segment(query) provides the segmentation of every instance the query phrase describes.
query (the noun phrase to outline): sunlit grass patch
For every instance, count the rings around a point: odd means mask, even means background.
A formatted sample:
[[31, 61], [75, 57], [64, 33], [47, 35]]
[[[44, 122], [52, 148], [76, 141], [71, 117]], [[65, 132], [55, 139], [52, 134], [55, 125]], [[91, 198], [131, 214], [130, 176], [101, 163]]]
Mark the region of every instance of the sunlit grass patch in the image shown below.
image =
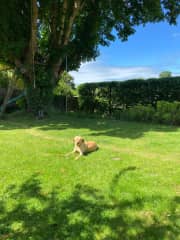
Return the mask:
[[[0, 121], [0, 208], [0, 239], [17, 240], [75, 239], [118, 240], [135, 240], [140, 239], [144, 240], [179, 239], [179, 210], [180, 194], [179, 190], [180, 182], [179, 178], [180, 174], [179, 166], [180, 152], [180, 129], [174, 127], [146, 124], [133, 123], [108, 120], [85, 119], [60, 115], [40, 121], [29, 118], [10, 118], [5, 121]], [[66, 157], [66, 153], [72, 151], [73, 145], [72, 139], [76, 135], [82, 135], [85, 139], [96, 141], [100, 147], [99, 150], [76, 160], [74, 154]]]

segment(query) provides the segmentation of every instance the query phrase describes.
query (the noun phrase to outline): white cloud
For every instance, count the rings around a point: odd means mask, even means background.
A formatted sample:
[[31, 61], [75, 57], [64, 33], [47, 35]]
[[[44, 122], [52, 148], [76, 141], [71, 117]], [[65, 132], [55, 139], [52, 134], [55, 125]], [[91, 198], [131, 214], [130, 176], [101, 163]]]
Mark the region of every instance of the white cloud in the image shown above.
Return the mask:
[[180, 37], [180, 32], [176, 32], [171, 35], [175, 38]]
[[145, 78], [143, 79], [154, 77], [158, 77], [159, 73], [157, 70], [150, 67], [138, 66], [140, 67], [124, 67], [116, 66], [104, 65], [103, 63], [99, 62], [91, 62], [83, 64], [82, 65], [78, 72], [74, 71], [70, 72], [70, 73], [74, 78], [75, 82], [77, 85], [85, 82], [93, 82], [110, 81], [114, 81], [118, 80], [120, 81], [130, 79], [141, 78]]

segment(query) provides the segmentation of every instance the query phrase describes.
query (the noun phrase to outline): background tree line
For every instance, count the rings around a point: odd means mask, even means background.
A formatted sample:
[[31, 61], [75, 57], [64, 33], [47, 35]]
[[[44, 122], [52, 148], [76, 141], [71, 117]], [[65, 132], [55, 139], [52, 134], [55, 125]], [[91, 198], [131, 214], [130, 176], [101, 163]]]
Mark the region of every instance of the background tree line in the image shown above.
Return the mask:
[[153, 0], [149, 1], [113, 0], [52, 0], [37, 0], [18, 0], [8, 1], [2, 0], [0, 7], [0, 62], [13, 69], [15, 73], [21, 74], [26, 91], [26, 98], [28, 110], [36, 112], [40, 108], [45, 108], [52, 103], [53, 95], [53, 90], [56, 86], [61, 75], [66, 69], [66, 58], [68, 58], [68, 70], [77, 70], [82, 62], [94, 59], [99, 55], [99, 45], [107, 46], [117, 38], [123, 41], [128, 39], [128, 36], [135, 33], [135, 27], [139, 25], [144, 25], [149, 22], [157, 22], [165, 20], [172, 24], [176, 24], [176, 19], [180, 12], [180, 4], [179, 0]]

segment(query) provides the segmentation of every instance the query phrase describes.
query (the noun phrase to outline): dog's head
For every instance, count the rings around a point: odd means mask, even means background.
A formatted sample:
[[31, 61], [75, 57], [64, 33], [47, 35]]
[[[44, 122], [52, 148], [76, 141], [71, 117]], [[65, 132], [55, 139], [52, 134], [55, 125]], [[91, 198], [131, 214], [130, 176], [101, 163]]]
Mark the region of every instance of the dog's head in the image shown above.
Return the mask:
[[79, 147], [83, 144], [85, 140], [80, 136], [76, 136], [75, 138], [74, 136], [74, 144]]

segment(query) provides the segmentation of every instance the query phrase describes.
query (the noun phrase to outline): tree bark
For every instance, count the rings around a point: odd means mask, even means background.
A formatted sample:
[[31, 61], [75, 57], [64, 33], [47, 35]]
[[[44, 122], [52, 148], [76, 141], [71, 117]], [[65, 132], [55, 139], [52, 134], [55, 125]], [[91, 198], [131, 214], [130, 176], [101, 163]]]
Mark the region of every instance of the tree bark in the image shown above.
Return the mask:
[[[57, 39], [57, 42], [54, 44], [57, 46], [61, 49], [65, 48], [68, 45], [71, 35], [73, 24], [76, 18], [80, 12], [84, 5], [84, 1], [80, 0], [76, 0], [71, 4], [73, 4], [72, 9], [71, 15], [69, 17], [69, 10], [67, 2], [67, 0], [64, 0], [63, 6], [62, 9], [62, 15], [60, 29]], [[60, 74], [63, 70], [61, 68], [63, 61], [65, 56], [61, 56], [52, 66], [52, 82], [56, 82], [57, 81]], [[52, 31], [52, 35], [56, 33]], [[56, 31], [56, 29], [53, 30]]]
[[31, 35], [29, 43], [29, 46], [26, 58], [26, 63], [28, 67], [29, 77], [30, 83], [31, 81], [33, 85], [35, 82], [35, 77], [34, 60], [37, 48], [37, 26], [38, 14], [38, 10], [37, 1], [35, 0], [31, 0], [31, 27], [30, 32], [31, 30]]
[[[25, 57], [25, 60], [22, 62], [19, 60], [16, 61], [16, 66], [18, 65], [20, 69], [24, 76], [24, 81], [26, 85], [26, 87], [31, 89], [35, 89], [36, 87], [35, 64], [35, 57], [37, 50], [37, 34], [38, 28], [37, 24], [38, 20], [38, 8], [37, 1], [35, 0], [31, 0], [31, 18], [30, 23], [31, 21], [30, 30], [30, 36], [27, 53]], [[27, 103], [27, 111], [31, 112], [32, 110], [31, 101], [29, 100], [29, 96], [27, 93], [26, 97]]]
[[16, 83], [16, 79], [14, 76], [14, 78], [9, 80], [7, 91], [3, 101], [2, 107], [1, 105], [0, 117], [3, 116], [6, 110], [8, 103], [8, 102], [12, 95], [14, 91]]
[[24, 59], [22, 62], [20, 58], [16, 58], [14, 59], [14, 63], [16, 67], [25, 77], [28, 81], [32, 83], [34, 78], [34, 60], [37, 49], [37, 30], [38, 32], [37, 26], [38, 14], [38, 10], [37, 1], [35, 0], [31, 0], [31, 19], [30, 21], [31, 23], [29, 31], [30, 31], [30, 37], [29, 42], [27, 46], [27, 52], [24, 57]]

